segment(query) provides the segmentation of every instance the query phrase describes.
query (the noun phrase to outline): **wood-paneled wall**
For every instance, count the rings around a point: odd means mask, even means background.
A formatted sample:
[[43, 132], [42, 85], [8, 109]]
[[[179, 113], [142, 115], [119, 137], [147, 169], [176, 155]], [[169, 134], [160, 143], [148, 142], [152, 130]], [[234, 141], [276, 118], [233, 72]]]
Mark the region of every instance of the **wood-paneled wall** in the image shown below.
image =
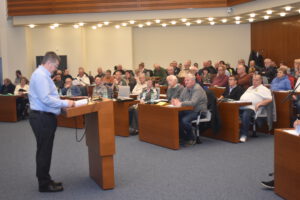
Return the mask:
[[220, 7], [224, 7], [247, 2], [254, 0], [112, 0], [46, 0], [7, 0], [8, 8], [8, 15], [11, 16], [39, 15], [52, 14], [84, 13], [101, 12], [127, 11], [150, 10], [176, 9], [185, 8], [203, 8]]
[[268, 57], [275, 61], [278, 65], [280, 61], [286, 63], [289, 67], [293, 67], [293, 63], [295, 58], [300, 58], [300, 16], [294, 16], [272, 20], [253, 23], [251, 26], [251, 49], [258, 51], [262, 51], [262, 54], [265, 58]]

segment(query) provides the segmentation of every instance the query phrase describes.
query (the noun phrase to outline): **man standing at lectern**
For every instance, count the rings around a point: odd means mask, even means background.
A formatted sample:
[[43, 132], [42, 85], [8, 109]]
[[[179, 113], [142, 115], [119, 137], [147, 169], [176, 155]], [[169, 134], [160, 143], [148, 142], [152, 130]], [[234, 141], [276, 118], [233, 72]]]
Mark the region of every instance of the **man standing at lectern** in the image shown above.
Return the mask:
[[60, 59], [54, 52], [47, 52], [44, 57], [41, 64], [34, 72], [31, 77], [30, 84], [29, 98], [31, 111], [29, 118], [29, 121], [37, 142], [36, 161], [36, 175], [38, 179], [39, 187], [39, 192], [56, 192], [63, 191], [63, 187], [61, 182], [55, 182], [51, 177], [49, 173], [50, 169], [53, 145], [54, 138], [57, 125], [56, 115], [60, 114], [62, 108], [74, 106], [74, 102], [70, 100], [60, 100], [56, 87], [50, 76], [57, 70]]

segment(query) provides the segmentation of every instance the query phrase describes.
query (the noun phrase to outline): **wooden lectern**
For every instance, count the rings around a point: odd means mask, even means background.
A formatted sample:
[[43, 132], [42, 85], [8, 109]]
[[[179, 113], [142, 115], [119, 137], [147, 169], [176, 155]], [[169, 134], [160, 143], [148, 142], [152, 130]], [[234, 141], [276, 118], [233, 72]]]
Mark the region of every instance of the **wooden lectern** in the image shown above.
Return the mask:
[[89, 170], [90, 176], [101, 188], [105, 190], [114, 188], [114, 169], [113, 156], [115, 153], [115, 141], [113, 109], [113, 101], [106, 99], [100, 102], [94, 102], [90, 104], [77, 107], [71, 108], [66, 109], [66, 117], [74, 117], [82, 115], [85, 115], [86, 141], [88, 147], [89, 163]]

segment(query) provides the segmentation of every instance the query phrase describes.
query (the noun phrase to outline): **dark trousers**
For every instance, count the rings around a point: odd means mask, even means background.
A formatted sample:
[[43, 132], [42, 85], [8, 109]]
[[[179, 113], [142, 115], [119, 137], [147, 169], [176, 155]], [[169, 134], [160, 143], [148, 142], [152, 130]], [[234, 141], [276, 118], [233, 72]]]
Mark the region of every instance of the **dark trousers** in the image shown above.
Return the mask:
[[251, 124], [253, 120], [252, 120], [255, 114], [255, 112], [251, 109], [241, 109], [240, 112], [241, 121], [240, 134], [242, 136], [248, 136], [249, 129]]
[[41, 187], [47, 186], [50, 182], [51, 181], [51, 177], [49, 173], [50, 169], [52, 154], [53, 144], [55, 133], [57, 126], [57, 120], [55, 115], [53, 114], [39, 113], [30, 113], [29, 120], [30, 124], [35, 136], [37, 142], [36, 161], [36, 175], [38, 179], [39, 185]]
[[179, 135], [180, 139], [189, 140], [194, 140], [195, 138], [194, 134], [193, 133], [191, 121], [196, 120], [198, 115], [198, 113], [197, 112], [186, 110], [188, 111], [183, 111], [179, 112]]
[[135, 129], [133, 130], [137, 130], [139, 129], [138, 126], [138, 108], [134, 107], [136, 106], [131, 106], [129, 109], [129, 124], [130, 128]]
[[18, 118], [24, 117], [26, 113], [25, 112], [26, 104], [29, 102], [27, 98], [21, 97], [16, 100], [17, 106], [17, 114]]

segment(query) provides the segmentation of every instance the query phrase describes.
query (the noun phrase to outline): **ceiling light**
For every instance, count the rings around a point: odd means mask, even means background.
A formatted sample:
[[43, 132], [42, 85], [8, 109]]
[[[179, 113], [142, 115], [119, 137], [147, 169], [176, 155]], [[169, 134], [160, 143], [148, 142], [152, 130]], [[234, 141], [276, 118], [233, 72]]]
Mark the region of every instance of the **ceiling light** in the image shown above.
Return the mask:
[[239, 16], [235, 16], [237, 17], [234, 17], [236, 21], [238, 21], [242, 18]]
[[202, 22], [203, 21], [199, 19], [197, 20], [196, 21], [197, 24], [201, 24]]
[[79, 26], [78, 24], [74, 24], [73, 26], [76, 30], [77, 28], [78, 30]]
[[186, 26], [190, 26], [191, 24], [192, 23], [188, 22], [184, 24], [186, 24]]
[[253, 18], [257, 15], [254, 13], [252, 13], [248, 15], [252, 18]]
[[235, 21], [236, 24], [240, 24], [242, 22], [240, 21]]
[[131, 24], [135, 24], [135, 21], [134, 20], [130, 20], [129, 23]]
[[146, 21], [146, 25], [149, 26], [152, 24], [149, 20], [147, 23]]
[[37, 27], [36, 26], [35, 24], [29, 24], [28, 27], [33, 28]]
[[272, 10], [268, 10], [265, 12], [269, 15], [270, 15], [274, 12]]
[[96, 25], [99, 27], [100, 28], [104, 25], [100, 23]]
[[248, 21], [250, 22], [252, 22], [256, 19], [252, 18], [249, 18]]
[[291, 11], [292, 7], [290, 6], [286, 6], [285, 9], [287, 11]]
[[128, 26], [127, 25], [127, 23], [122, 23], [121, 25], [124, 27]]
[[182, 18], [181, 20], [183, 23], [187, 21], [187, 19], [186, 18]]
[[109, 21], [104, 21], [106, 22], [103, 22], [105, 26], [106, 24], [106, 26], [110, 24], [110, 22]]
[[163, 27], [166, 27], [167, 25], [168, 24], [165, 23], [161, 24]]
[[85, 23], [81, 22], [77, 24], [80, 26], [83, 26], [84, 24]]
[[213, 17], [209, 17], [208, 20], [209, 22], [210, 20], [210, 22], [214, 20], [214, 18]]
[[120, 25], [115, 25], [115, 28], [118, 29], [120, 28]]
[[95, 30], [97, 29], [97, 26], [92, 26], [92, 29]]
[[138, 26], [139, 28], [143, 28], [144, 25], [143, 24], [139, 24]]
[[210, 21], [210, 25], [215, 25], [215, 22], [214, 21]]
[[54, 30], [56, 28], [54, 27], [56, 26], [52, 25], [51, 24], [50, 29]]
[[227, 18], [226, 20], [225, 18], [221, 20], [223, 22], [221, 23], [226, 23], [227, 22]]
[[173, 25], [175, 25], [177, 22], [173, 20], [174, 21], [169, 22]]
[[60, 26], [58, 25], [60, 24], [56, 23], [52, 25], [56, 28]]
[[158, 19], [155, 20], [156, 23], [160, 23], [162, 21]]
[[271, 16], [265, 15], [263, 18], [266, 20], [268, 20], [270, 17]]
[[287, 13], [283, 12], [282, 12], [278, 14], [282, 17], [286, 16]]

